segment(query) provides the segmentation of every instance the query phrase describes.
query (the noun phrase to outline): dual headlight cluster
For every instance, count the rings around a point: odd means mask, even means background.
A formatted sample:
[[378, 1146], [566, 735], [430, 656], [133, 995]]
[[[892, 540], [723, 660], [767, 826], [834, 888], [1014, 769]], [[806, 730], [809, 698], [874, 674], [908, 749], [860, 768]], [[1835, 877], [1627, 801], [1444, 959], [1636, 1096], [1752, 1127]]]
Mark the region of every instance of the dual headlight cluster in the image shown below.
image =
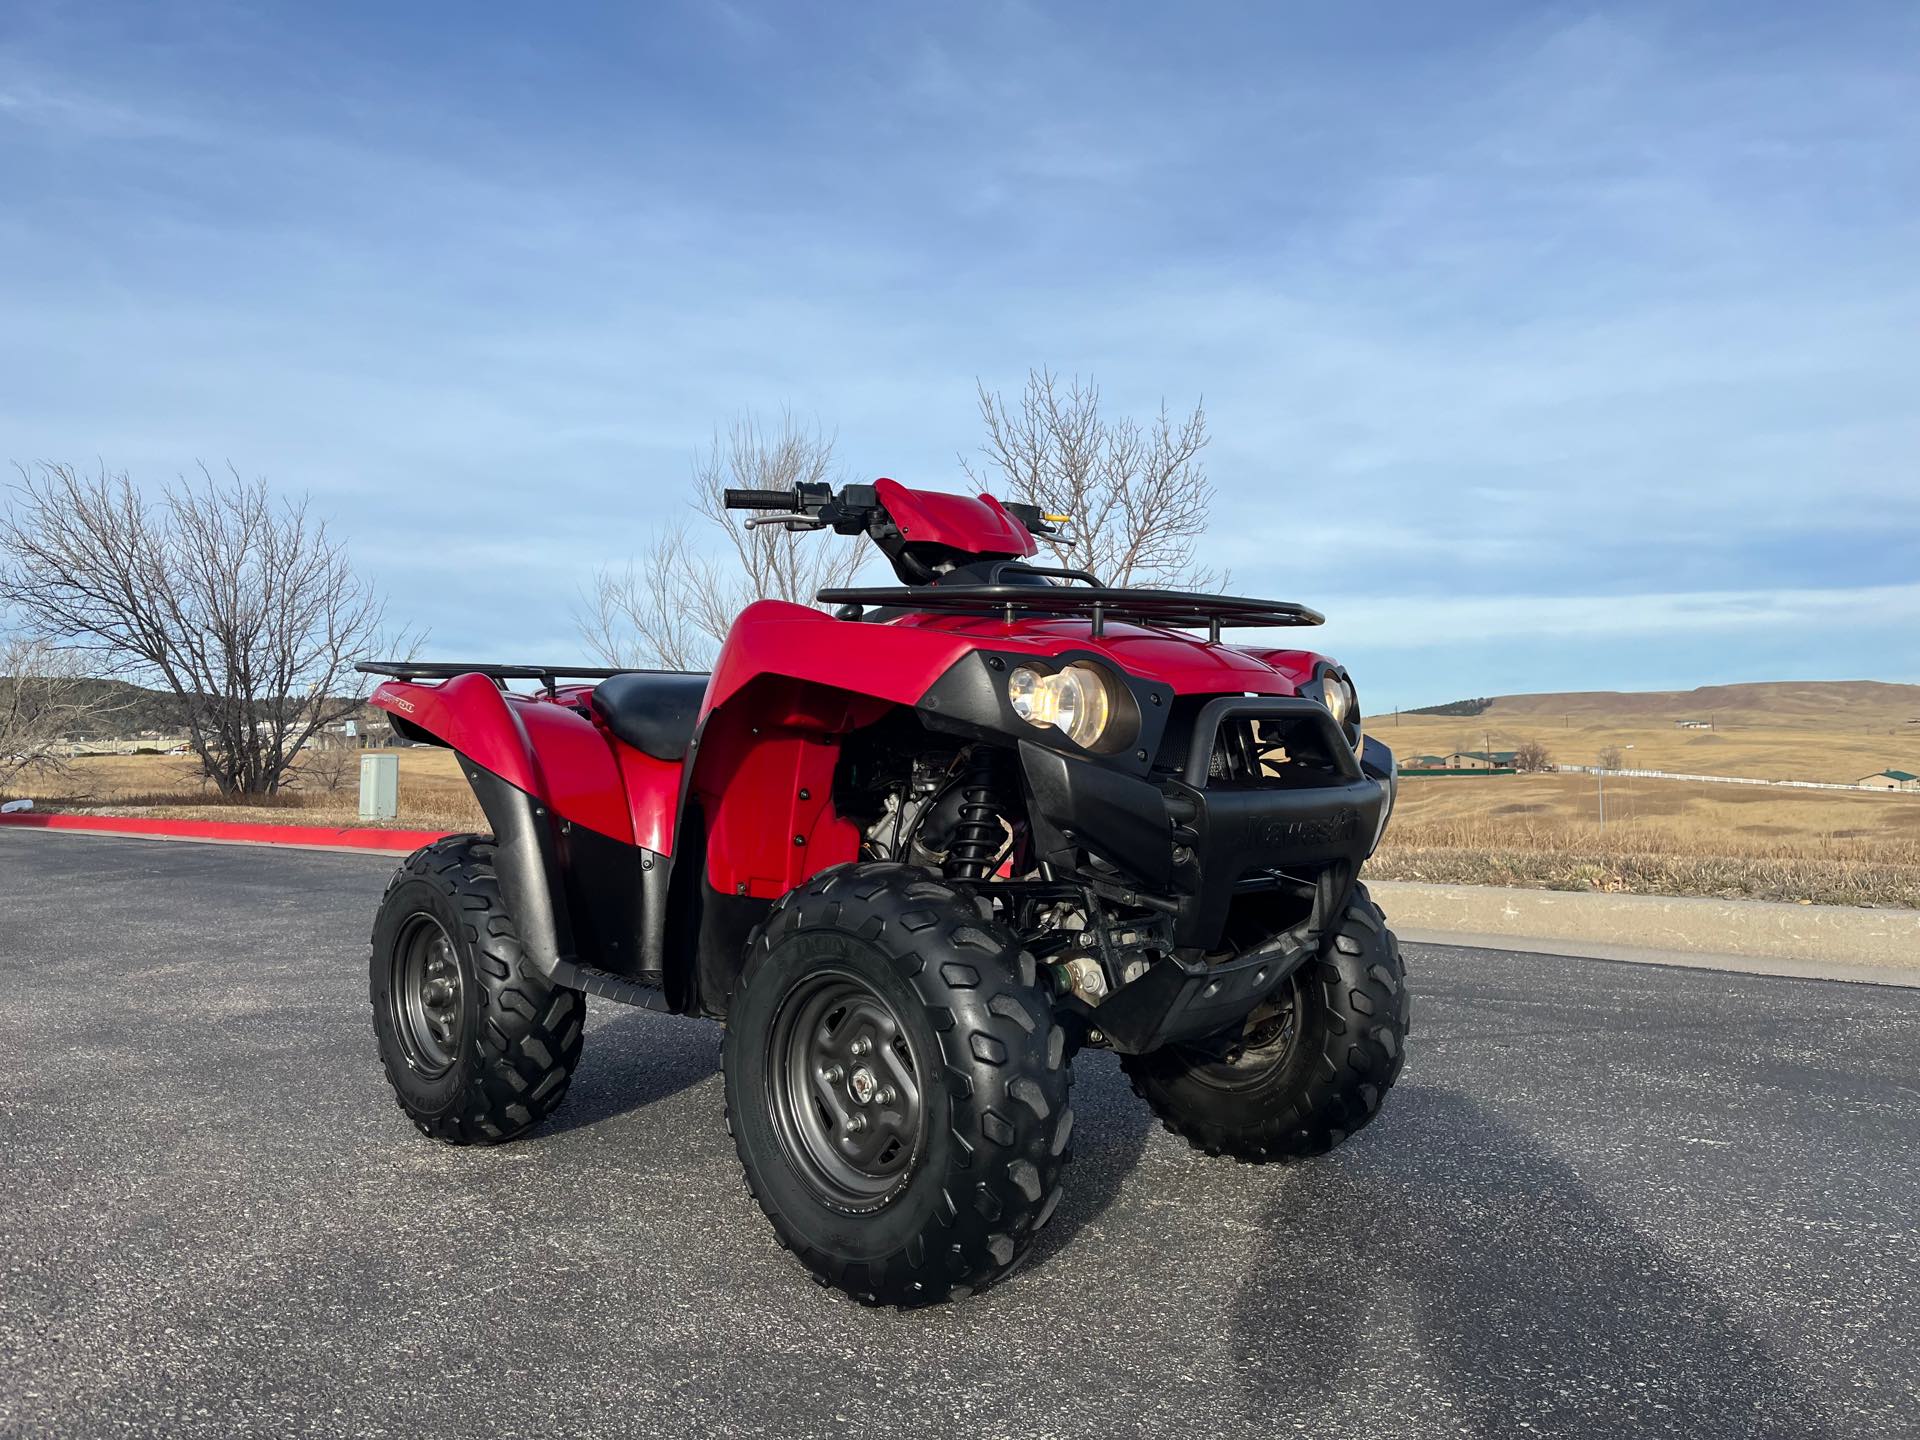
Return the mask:
[[1051, 674], [1023, 666], [1013, 668], [1007, 679], [1007, 693], [1014, 714], [1037, 728], [1055, 727], [1082, 748], [1095, 748], [1109, 729], [1114, 713], [1110, 681], [1098, 668], [1089, 662], [1077, 662]]
[[[1081, 660], [1052, 673], [1025, 666], [1015, 667], [1007, 678], [1007, 695], [1017, 717], [1037, 728], [1055, 727], [1078, 746], [1095, 749], [1107, 734], [1115, 716], [1114, 689], [1117, 682], [1095, 664]], [[1357, 693], [1351, 681], [1341, 671], [1324, 670], [1317, 680], [1320, 698], [1357, 751], [1360, 743], [1360, 720]]]

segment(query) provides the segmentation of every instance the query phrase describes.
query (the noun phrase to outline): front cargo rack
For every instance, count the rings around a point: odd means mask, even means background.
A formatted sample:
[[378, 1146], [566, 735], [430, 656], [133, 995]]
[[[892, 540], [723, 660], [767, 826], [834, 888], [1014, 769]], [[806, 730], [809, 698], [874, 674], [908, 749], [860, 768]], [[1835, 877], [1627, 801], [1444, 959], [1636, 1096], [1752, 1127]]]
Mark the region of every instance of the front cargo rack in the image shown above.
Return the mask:
[[986, 614], [1002, 613], [1010, 624], [1018, 613], [1090, 617], [1095, 638], [1103, 634], [1105, 621], [1116, 620], [1163, 628], [1208, 628], [1210, 641], [1217, 644], [1224, 628], [1317, 626], [1325, 622], [1323, 614], [1300, 604], [1194, 592], [1027, 583], [989, 583], [985, 584], [915, 587], [831, 588], [818, 591], [819, 602], [856, 608], [847, 618], [858, 618], [858, 607], [877, 606], [899, 611]]

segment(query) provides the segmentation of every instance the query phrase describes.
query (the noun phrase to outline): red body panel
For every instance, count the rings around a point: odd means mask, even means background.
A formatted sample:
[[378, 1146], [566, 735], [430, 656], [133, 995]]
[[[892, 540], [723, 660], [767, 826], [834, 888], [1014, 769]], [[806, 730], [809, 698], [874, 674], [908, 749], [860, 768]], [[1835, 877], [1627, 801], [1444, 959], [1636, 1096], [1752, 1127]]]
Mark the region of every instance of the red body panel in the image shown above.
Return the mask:
[[683, 768], [681, 764], [652, 757], [606, 733], [606, 742], [611, 746], [624, 781], [629, 807], [634, 843], [663, 856], [673, 854]]
[[1266, 649], [1249, 646], [1237, 647], [1281, 672], [1296, 688], [1311, 679], [1317, 666], [1327, 662], [1327, 658], [1315, 652], [1290, 649]]
[[899, 704], [913, 704], [939, 676], [975, 644], [966, 638], [901, 627], [839, 621], [811, 607], [770, 600], [754, 603], [738, 616], [716, 661], [702, 716], [727, 704], [740, 689], [759, 676], [776, 675], [838, 688]]
[[503, 692], [489, 679], [475, 673], [436, 683], [387, 681], [376, 688], [369, 702], [421, 727], [479, 765], [543, 801], [561, 817], [627, 843], [635, 843], [634, 819], [626, 785], [608, 739], [593, 721], [569, 706]]
[[1103, 653], [1119, 668], [1135, 676], [1164, 683], [1178, 694], [1223, 694], [1242, 693], [1291, 695], [1299, 682], [1291, 673], [1280, 671], [1250, 651], [1230, 645], [1214, 644], [1176, 632], [1108, 621], [1098, 639], [1093, 635], [1091, 622], [1084, 619], [1017, 619], [1011, 624], [996, 618], [919, 615], [903, 617], [882, 629], [906, 630], [964, 642], [959, 649], [989, 648], [1051, 658], [1074, 650]]
[[962, 655], [977, 648], [1030, 653], [1039, 658], [1090, 650], [1107, 654], [1116, 666], [1141, 678], [1161, 681], [1180, 694], [1250, 693], [1288, 695], [1309, 677], [1318, 655], [1302, 651], [1257, 651], [1209, 642], [1177, 633], [1109, 621], [1098, 639], [1085, 619], [1044, 619], [911, 615], [886, 624], [838, 620], [809, 607], [762, 600], [741, 613], [717, 661], [706, 702], [708, 712], [723, 706], [756, 675], [778, 674], [902, 704], [913, 704]]
[[891, 479], [881, 478], [874, 483], [878, 498], [906, 540], [915, 544], [935, 544], [980, 556], [1032, 556], [1038, 549], [1032, 534], [993, 497], [982, 494], [976, 498], [942, 492], [911, 489]]
[[842, 735], [879, 718], [894, 702], [855, 695], [776, 675], [763, 675], [738, 688], [731, 703], [707, 715], [691, 788], [706, 820], [708, 880], [721, 893], [774, 899], [825, 867], [858, 858], [860, 832], [832, 809], [832, 781]]

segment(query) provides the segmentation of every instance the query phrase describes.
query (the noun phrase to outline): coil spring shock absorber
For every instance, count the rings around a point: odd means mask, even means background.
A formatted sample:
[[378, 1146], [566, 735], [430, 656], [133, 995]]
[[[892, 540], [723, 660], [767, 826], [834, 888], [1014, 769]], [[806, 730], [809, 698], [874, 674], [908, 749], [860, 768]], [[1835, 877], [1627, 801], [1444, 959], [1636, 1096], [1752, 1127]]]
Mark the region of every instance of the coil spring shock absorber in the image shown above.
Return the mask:
[[996, 800], [997, 752], [983, 745], [972, 752], [961, 785], [961, 803], [948, 854], [948, 870], [956, 879], [986, 879], [1003, 845], [1004, 833]]

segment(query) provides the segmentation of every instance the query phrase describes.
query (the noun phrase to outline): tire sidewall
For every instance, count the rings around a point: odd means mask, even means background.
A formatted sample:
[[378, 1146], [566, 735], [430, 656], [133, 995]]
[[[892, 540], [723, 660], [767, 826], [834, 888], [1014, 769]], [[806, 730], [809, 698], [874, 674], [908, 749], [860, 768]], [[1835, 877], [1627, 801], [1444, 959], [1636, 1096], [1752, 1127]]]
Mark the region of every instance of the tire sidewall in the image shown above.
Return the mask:
[[[472, 952], [471, 938], [461, 916], [446, 892], [416, 877], [406, 876], [393, 885], [382, 903], [372, 935], [370, 981], [373, 1020], [379, 1045], [390, 1058], [388, 1073], [405, 1106], [423, 1120], [461, 1110], [465, 1094], [475, 1082], [480, 1024], [480, 984]], [[444, 930], [451, 942], [461, 978], [461, 1045], [453, 1063], [440, 1076], [425, 1075], [412, 1064], [407, 1047], [398, 1029], [394, 992], [400, 983], [401, 942], [409, 921], [416, 915], [427, 915]]]
[[1408, 1017], [1404, 972], [1392, 935], [1364, 888], [1359, 887], [1325, 949], [1297, 972], [1296, 1033], [1289, 1053], [1264, 1074], [1232, 1087], [1212, 1082], [1206, 1064], [1174, 1046], [1121, 1062], [1135, 1087], [1171, 1129], [1208, 1153], [1228, 1152], [1243, 1160], [1274, 1160], [1323, 1153], [1372, 1121], [1403, 1066]]
[[[724, 1067], [728, 1107], [740, 1146], [754, 1155], [760, 1200], [790, 1232], [845, 1263], [870, 1263], [891, 1257], [927, 1231], [944, 1199], [955, 1144], [948, 1118], [954, 1101], [940, 1042], [922, 996], [881, 949], [844, 931], [829, 927], [806, 927], [788, 933], [750, 962], [728, 1019], [725, 1045], [732, 1061]], [[826, 1203], [795, 1170], [768, 1104], [769, 1049], [775, 1019], [792, 988], [829, 964], [852, 971], [883, 998], [902, 1026], [920, 1079], [924, 1113], [918, 1157], [906, 1181], [875, 1209], [843, 1209]]]

